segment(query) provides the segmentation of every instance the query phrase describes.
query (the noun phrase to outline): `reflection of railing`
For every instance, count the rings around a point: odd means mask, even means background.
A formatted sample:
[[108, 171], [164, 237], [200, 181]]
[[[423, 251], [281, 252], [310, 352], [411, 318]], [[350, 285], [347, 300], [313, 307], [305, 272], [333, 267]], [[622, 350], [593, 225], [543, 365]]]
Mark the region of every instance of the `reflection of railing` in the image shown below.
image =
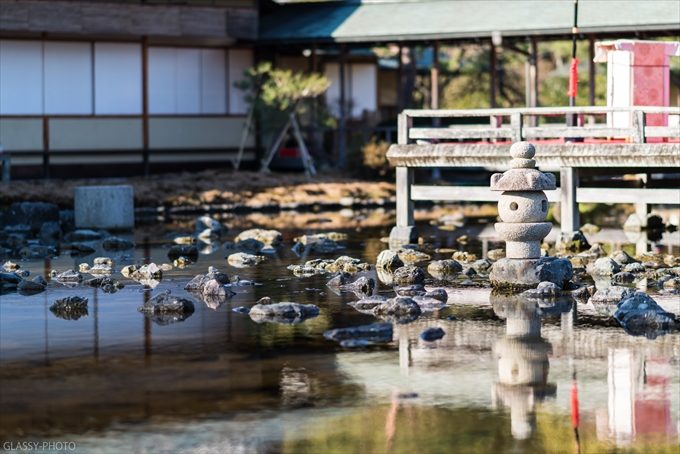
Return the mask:
[[[157, 123], [164, 120], [170, 121], [174, 120], [188, 124], [194, 122], [217, 120], [245, 120], [245, 115], [213, 114], [166, 114], [74, 115], [0, 115], [0, 121], [24, 121], [22, 132], [14, 132], [15, 137], [22, 133], [21, 140], [25, 142], [21, 147], [12, 148], [4, 140], [5, 151], [4, 156], [26, 160], [40, 158], [44, 175], [48, 177], [52, 158], [57, 156], [73, 158], [91, 156], [96, 153], [97, 159], [104, 163], [126, 156], [142, 165], [147, 173], [151, 155], [184, 153], [188, 150], [209, 154], [235, 150], [238, 144], [229, 147], [231, 133], [225, 130], [220, 137], [224, 142], [214, 144], [188, 143], [184, 146], [157, 146], [153, 142], [154, 128], [161, 128]], [[77, 144], [71, 147], [62, 143], [55, 146], [55, 132], [67, 127], [72, 130], [60, 138], [68, 137], [67, 142]], [[102, 129], [115, 125], [119, 124], [120, 134], [112, 133], [107, 138], [100, 135]], [[89, 139], [82, 139], [79, 135], [86, 136], [89, 133]], [[80, 122], [69, 126], [64, 123], [71, 122]], [[127, 119], [130, 123], [122, 125]], [[236, 127], [240, 133], [240, 126]]]
[[[548, 195], [549, 200], [560, 201], [562, 230], [570, 233], [579, 229], [578, 202], [619, 203], [636, 203], [640, 213], [651, 203], [680, 204], [680, 189], [646, 189], [579, 188], [578, 168], [641, 168], [680, 168], [680, 126], [669, 126], [669, 116], [680, 116], [680, 108], [656, 107], [581, 107], [459, 110], [405, 110], [398, 117], [398, 143], [390, 147], [386, 157], [396, 168], [397, 196], [397, 226], [391, 236], [395, 242], [414, 239], [413, 200], [472, 201], [495, 201], [499, 195], [491, 192], [488, 187], [467, 187], [414, 185], [414, 167], [476, 167], [483, 166], [506, 168], [510, 159], [508, 149], [511, 142], [531, 139], [537, 146], [536, 162], [538, 166], [560, 170], [561, 188]], [[598, 117], [607, 116], [607, 123], [583, 122], [585, 116]], [[575, 115], [579, 120], [576, 126], [566, 126], [566, 117]], [[549, 124], [546, 119], [560, 122]], [[437, 123], [444, 126], [431, 127]]]

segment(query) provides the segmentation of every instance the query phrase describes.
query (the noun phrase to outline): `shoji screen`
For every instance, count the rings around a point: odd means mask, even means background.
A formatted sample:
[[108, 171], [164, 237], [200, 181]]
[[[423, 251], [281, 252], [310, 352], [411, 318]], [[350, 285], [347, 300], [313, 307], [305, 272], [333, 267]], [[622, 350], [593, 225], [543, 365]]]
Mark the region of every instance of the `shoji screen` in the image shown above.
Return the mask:
[[92, 49], [90, 43], [45, 41], [44, 46], [44, 114], [93, 114]]
[[39, 115], [43, 113], [43, 55], [42, 42], [25, 40], [0, 40], [0, 114], [28, 115], [32, 114]]
[[377, 65], [370, 63], [351, 63], [351, 89], [352, 109], [351, 116], [357, 118], [362, 116], [364, 110], [374, 113], [377, 109]]
[[226, 114], [226, 86], [225, 53], [223, 49], [206, 49], [159, 47], [151, 47], [149, 51], [149, 113], [154, 114], [199, 114], [203, 113], [218, 114]]
[[247, 113], [248, 106], [245, 100], [245, 93], [241, 90], [235, 87], [234, 83], [238, 81], [243, 80], [245, 71], [253, 66], [253, 52], [249, 49], [232, 49], [229, 52], [229, 110], [230, 114], [242, 114]]
[[201, 101], [202, 113], [213, 114], [223, 114], [227, 112], [227, 87], [225, 51], [221, 49], [202, 49], [201, 54], [201, 88], [202, 86]]
[[94, 68], [95, 80], [95, 114], [140, 114], [142, 110], [141, 44], [123, 43], [96, 43]]

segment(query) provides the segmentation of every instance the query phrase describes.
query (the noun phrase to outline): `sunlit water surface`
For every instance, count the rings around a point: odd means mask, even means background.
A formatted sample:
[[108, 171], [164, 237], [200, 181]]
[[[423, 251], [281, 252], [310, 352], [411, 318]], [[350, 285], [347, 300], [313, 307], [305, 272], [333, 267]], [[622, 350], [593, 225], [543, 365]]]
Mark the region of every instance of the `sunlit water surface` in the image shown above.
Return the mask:
[[[680, 334], [649, 339], [629, 336], [620, 327], [589, 324], [569, 304], [540, 315], [529, 307], [502, 311], [503, 301], [492, 306], [488, 288], [449, 288], [449, 307], [405, 325], [395, 325], [393, 342], [382, 347], [348, 351], [323, 338], [324, 330], [375, 322], [375, 317], [357, 312], [346, 303], [358, 299], [351, 293], [335, 294], [325, 284], [329, 276], [295, 277], [286, 267], [312, 257], [298, 257], [290, 248], [294, 237], [306, 231], [284, 231], [284, 246], [257, 267], [238, 269], [226, 265], [227, 252], [219, 243], [206, 247], [196, 264], [168, 272], [154, 291], [145, 291], [140, 284], [124, 279], [126, 287], [113, 295], [84, 286], [70, 288], [51, 281], [48, 291], [34, 296], [0, 295], [0, 441], [42, 440], [75, 442], [78, 452], [175, 452], [186, 449], [208, 452], [465, 452], [600, 452], [620, 449], [644, 452], [678, 452], [680, 425]], [[196, 274], [205, 273], [210, 265], [261, 285], [235, 288], [236, 295], [214, 310], [198, 300], [195, 312], [184, 321], [159, 326], [136, 310], [148, 298], [166, 290], [191, 298], [182, 288]], [[114, 258], [117, 271], [127, 263], [166, 262], [174, 225], [154, 225], [135, 231], [136, 250], [111, 254], [100, 250], [90, 256], [73, 258], [65, 255], [47, 262], [22, 262], [21, 267], [46, 276], [51, 268], [61, 271], [104, 255]], [[321, 315], [296, 325], [253, 322], [247, 314], [234, 313], [231, 308], [250, 305], [265, 295], [276, 300], [318, 304]], [[349, 231], [343, 253], [372, 263], [385, 244], [380, 242], [388, 230]], [[71, 294], [89, 298], [88, 315], [77, 320], [60, 320], [48, 310], [54, 300]], [[465, 229], [453, 233], [429, 230], [437, 247], [452, 247]], [[445, 329], [446, 337], [430, 344], [419, 339], [420, 331], [433, 325]], [[675, 295], [653, 295], [668, 310], [680, 313], [680, 302]], [[472, 241], [462, 249], [481, 254], [481, 242]], [[221, 239], [230, 240], [239, 232], [233, 229]], [[434, 258], [449, 258], [451, 253], [440, 253]]]

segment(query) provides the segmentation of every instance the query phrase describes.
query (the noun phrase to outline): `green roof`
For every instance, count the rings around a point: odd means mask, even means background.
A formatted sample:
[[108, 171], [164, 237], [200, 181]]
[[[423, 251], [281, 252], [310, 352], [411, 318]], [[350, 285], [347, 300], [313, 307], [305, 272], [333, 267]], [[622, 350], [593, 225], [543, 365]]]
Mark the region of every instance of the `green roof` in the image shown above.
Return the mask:
[[[384, 0], [362, 1], [296, 2], [275, 7], [270, 13], [260, 17], [260, 40], [268, 42], [370, 42], [430, 40], [434, 39], [465, 40], [490, 37], [492, 33], [498, 31], [504, 36], [561, 36], [570, 34], [573, 20], [573, 0], [416, 0], [406, 1]], [[670, 32], [680, 36], [680, 0], [579, 0], [579, 32], [607, 34], [642, 32]]]

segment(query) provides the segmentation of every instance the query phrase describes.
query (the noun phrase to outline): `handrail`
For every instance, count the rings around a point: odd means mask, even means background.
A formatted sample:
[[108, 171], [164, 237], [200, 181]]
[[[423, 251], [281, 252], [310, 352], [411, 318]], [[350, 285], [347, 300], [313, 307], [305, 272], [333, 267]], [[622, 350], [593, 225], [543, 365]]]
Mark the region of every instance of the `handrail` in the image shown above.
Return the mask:
[[533, 115], [591, 114], [602, 114], [619, 112], [630, 113], [638, 111], [648, 114], [673, 114], [680, 115], [680, 107], [650, 106], [617, 107], [607, 106], [593, 106], [571, 107], [543, 107], [521, 108], [465, 109], [443, 109], [439, 110], [427, 109], [405, 109], [402, 113], [408, 117], [417, 118], [435, 117], [439, 118], [444, 117], [464, 117], [487, 116], [510, 116], [514, 114]]

